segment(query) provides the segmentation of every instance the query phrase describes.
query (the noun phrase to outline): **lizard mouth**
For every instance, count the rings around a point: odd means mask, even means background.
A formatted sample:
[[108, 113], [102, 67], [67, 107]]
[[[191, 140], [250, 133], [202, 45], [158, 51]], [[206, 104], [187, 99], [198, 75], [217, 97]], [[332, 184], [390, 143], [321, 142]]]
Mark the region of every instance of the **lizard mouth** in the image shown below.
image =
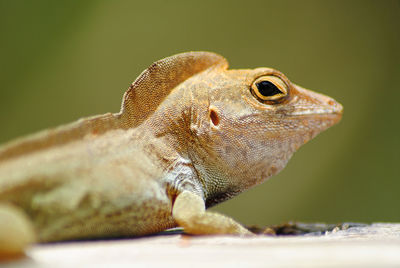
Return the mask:
[[337, 123], [341, 120], [342, 116], [342, 109], [337, 111], [330, 109], [320, 109], [322, 110], [306, 111], [298, 111], [290, 114], [290, 116], [292, 116], [296, 118], [302, 118], [309, 119], [313, 118], [317, 120], [332, 120], [336, 123]]
[[307, 116], [308, 115], [330, 115], [337, 116], [341, 117], [343, 112], [343, 107], [341, 104], [337, 103], [336, 102], [334, 106], [325, 108], [325, 107], [309, 109], [300, 109], [296, 111], [291, 112], [291, 115], [295, 116], [299, 116], [303, 115]]
[[303, 125], [308, 127], [308, 129], [315, 129], [318, 133], [336, 124], [340, 121], [342, 117], [342, 113], [330, 112], [326, 112], [328, 113], [316, 113], [300, 114], [296, 114], [292, 116], [298, 120], [303, 121], [302, 124]]

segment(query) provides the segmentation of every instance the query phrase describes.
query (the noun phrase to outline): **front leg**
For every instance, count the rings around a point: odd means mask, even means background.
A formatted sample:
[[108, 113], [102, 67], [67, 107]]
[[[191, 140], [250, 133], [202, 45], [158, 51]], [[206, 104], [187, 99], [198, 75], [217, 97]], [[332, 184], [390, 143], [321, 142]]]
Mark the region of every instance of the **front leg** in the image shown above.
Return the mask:
[[179, 226], [183, 227], [186, 233], [199, 235], [214, 234], [227, 234], [248, 235], [252, 235], [252, 233], [232, 219], [221, 214], [213, 212], [207, 212], [205, 209], [205, 205], [204, 201], [200, 196], [188, 191], [184, 191], [178, 195], [174, 203], [172, 213], [174, 219]]

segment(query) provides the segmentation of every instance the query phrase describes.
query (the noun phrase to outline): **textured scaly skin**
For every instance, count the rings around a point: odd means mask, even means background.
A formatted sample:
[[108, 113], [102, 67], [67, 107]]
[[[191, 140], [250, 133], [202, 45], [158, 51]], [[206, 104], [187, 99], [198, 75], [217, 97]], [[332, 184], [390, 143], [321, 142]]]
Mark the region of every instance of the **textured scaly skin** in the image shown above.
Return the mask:
[[[290, 82], [282, 73], [270, 68], [228, 70], [227, 60], [217, 54], [206, 52], [190, 52], [180, 54], [158, 61], [145, 70], [126, 92], [120, 113], [96, 116], [20, 139], [0, 147], [0, 203], [7, 207], [9, 211], [22, 211], [26, 214], [20, 218], [25, 232], [11, 232], [7, 224], [0, 225], [0, 252], [18, 252], [31, 242], [37, 241], [42, 242], [100, 237], [144, 235], [157, 232], [176, 226], [183, 226], [186, 233], [199, 234], [250, 234], [247, 230], [230, 218], [217, 213], [205, 212], [206, 208], [230, 198], [251, 187], [261, 183], [284, 168], [289, 159], [298, 148], [324, 130], [338, 122], [341, 118], [342, 106], [329, 97], [304, 89]], [[270, 75], [281, 79], [289, 92], [281, 103], [266, 103], [259, 100], [250, 89], [256, 78]], [[6, 245], [11, 240], [26, 241], [12, 249]], [[0, 205], [0, 224], [2, 215]]]

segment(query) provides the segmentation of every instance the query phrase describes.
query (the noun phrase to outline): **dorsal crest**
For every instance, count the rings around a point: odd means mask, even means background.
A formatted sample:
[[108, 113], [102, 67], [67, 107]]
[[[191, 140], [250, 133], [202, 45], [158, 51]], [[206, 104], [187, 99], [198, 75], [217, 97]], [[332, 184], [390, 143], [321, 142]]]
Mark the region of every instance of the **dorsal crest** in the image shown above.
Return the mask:
[[140, 124], [154, 112], [160, 104], [176, 86], [192, 76], [205, 70], [211, 68], [217, 68], [226, 69], [228, 64], [225, 58], [217, 54], [209, 52], [188, 52], [171, 56], [158, 61], [154, 63], [148, 68], [136, 79], [125, 93], [120, 114], [122, 120], [126, 127], [134, 127]]

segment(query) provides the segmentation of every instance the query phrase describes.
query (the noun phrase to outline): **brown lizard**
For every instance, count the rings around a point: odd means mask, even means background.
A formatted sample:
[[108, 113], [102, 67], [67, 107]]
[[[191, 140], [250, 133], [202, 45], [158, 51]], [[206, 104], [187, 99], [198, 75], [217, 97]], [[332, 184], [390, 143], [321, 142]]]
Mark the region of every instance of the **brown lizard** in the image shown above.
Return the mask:
[[191, 234], [232, 234], [245, 235], [251, 233], [232, 219], [218, 213], [205, 211], [207, 208], [228, 199], [253, 186], [261, 183], [284, 168], [289, 159], [298, 148], [321, 132], [339, 121], [342, 113], [342, 106], [331, 98], [305, 89], [292, 83], [283, 73], [270, 68], [228, 70], [228, 63], [222, 56], [208, 52], [189, 52], [175, 55], [155, 62], [139, 76], [124, 94], [121, 111], [82, 119], [76, 122], [10, 142], [0, 147], [0, 253], [11, 254], [21, 252], [29, 243], [116, 236], [139, 236], [158, 232], [176, 226], [183, 227], [185, 232]]

